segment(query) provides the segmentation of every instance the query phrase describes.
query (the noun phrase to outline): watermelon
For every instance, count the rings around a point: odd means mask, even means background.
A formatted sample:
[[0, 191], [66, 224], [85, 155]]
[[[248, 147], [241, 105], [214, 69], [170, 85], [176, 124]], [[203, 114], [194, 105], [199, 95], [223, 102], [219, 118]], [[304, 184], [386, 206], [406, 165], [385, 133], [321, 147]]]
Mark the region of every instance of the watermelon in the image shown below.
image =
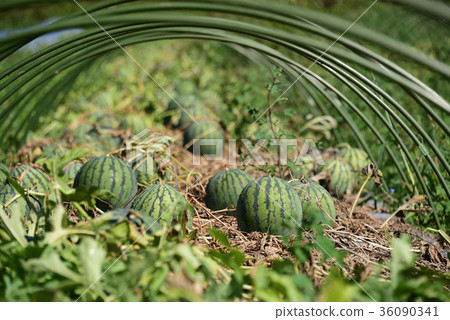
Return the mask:
[[0, 163], [0, 186], [4, 184], [6, 181], [6, 177], [7, 177], [5, 173], [2, 171], [7, 171], [5, 172], [9, 173], [9, 168], [7, 166], [2, 163]]
[[337, 159], [328, 159], [323, 166], [319, 166], [318, 172], [328, 171], [329, 177], [325, 182], [326, 186], [328, 186], [330, 192], [341, 198], [347, 191], [350, 192], [352, 191], [355, 183], [356, 176], [354, 171], [350, 164], [344, 161]]
[[214, 211], [225, 209], [230, 207], [235, 208], [237, 207], [237, 201], [242, 190], [252, 179], [250, 175], [244, 171], [239, 169], [232, 169], [218, 172], [210, 179], [206, 188], [206, 196], [205, 201], [208, 208]]
[[82, 186], [87, 188], [94, 187], [108, 191], [115, 197], [98, 199], [96, 206], [105, 211], [109, 208], [119, 208], [124, 206], [137, 192], [137, 180], [135, 175], [131, 168], [121, 159], [111, 156], [101, 156], [89, 159], [79, 170], [75, 178], [74, 187]]
[[83, 164], [83, 162], [76, 160], [74, 160], [65, 165], [62, 170], [68, 178], [68, 180], [73, 181], [75, 180], [76, 175], [82, 166]]
[[[223, 152], [223, 146], [225, 137], [221, 129], [216, 122], [209, 120], [198, 120], [197, 123], [192, 123], [187, 129], [184, 134], [183, 139], [183, 144], [193, 153], [197, 148], [196, 146], [197, 144], [201, 155], [209, 154], [207, 155], [221, 155]], [[214, 139], [214, 141], [205, 141], [202, 139]], [[200, 139], [198, 140], [194, 142], [194, 139]]]
[[167, 224], [171, 225], [177, 222], [191, 207], [182, 194], [172, 187], [172, 186], [164, 184], [159, 184], [157, 185], [152, 185], [143, 190], [133, 201], [131, 205], [131, 209], [144, 213], [157, 220], [161, 224]]
[[302, 221], [302, 208], [300, 200], [294, 189], [285, 181], [281, 179], [273, 177], [263, 177], [249, 183], [242, 191], [239, 197], [237, 206], [236, 215], [239, 228], [244, 231], [249, 232], [255, 231], [266, 232], [276, 235], [285, 235], [297, 232], [301, 225]]
[[[0, 187], [0, 204], [3, 208], [7, 210], [13, 206], [17, 206], [22, 214], [28, 215], [31, 209], [30, 207], [23, 197], [21, 196], [16, 199], [8, 204], [8, 202], [15, 197], [19, 195], [18, 194], [12, 185], [8, 184]], [[40, 211], [41, 207], [41, 202], [37, 197], [33, 196], [27, 196], [33, 206], [33, 211]], [[9, 207], [4, 207], [7, 203]]]
[[[354, 148], [346, 148], [348, 149], [343, 149], [338, 152], [337, 156], [342, 158], [348, 161], [352, 167], [355, 172], [356, 181], [356, 187], [360, 187], [366, 178], [361, 172], [362, 168], [363, 168], [372, 162], [366, 152], [360, 149]], [[365, 186], [365, 190], [369, 190], [374, 191], [376, 187], [374, 181], [370, 180]]]
[[333, 200], [330, 194], [319, 184], [307, 179], [291, 180], [289, 183], [297, 192], [301, 202], [302, 203], [303, 215], [306, 220], [313, 221], [321, 221], [331, 225], [334, 221], [336, 217], [336, 213]]
[[16, 167], [11, 171], [11, 177], [15, 179], [24, 189], [31, 189], [36, 192], [45, 193], [49, 189], [50, 185], [50, 177], [40, 168], [34, 165], [20, 165]]
[[361, 169], [367, 165], [371, 162], [366, 152], [360, 149], [354, 148], [346, 148], [348, 149], [343, 149], [338, 152], [337, 157], [340, 157], [348, 161], [352, 167], [357, 173], [358, 175], [361, 173]]

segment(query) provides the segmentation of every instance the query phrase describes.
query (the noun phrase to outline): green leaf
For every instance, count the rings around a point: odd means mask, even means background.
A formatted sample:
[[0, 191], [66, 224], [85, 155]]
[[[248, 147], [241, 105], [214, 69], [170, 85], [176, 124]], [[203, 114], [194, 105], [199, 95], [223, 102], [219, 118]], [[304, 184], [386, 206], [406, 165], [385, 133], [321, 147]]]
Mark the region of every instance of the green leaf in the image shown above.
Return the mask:
[[25, 248], [28, 244], [28, 243], [25, 237], [26, 233], [25, 234], [25, 229], [22, 221], [21, 220], [22, 215], [18, 206], [14, 205], [10, 206], [11, 216], [12, 217], [8, 217], [7, 213], [6, 213], [0, 204], [0, 216], [2, 224], [8, 233], [19, 243]]
[[102, 246], [94, 239], [90, 237], [84, 237], [81, 242], [79, 249], [79, 257], [82, 267], [84, 276], [88, 283], [92, 283], [96, 281], [100, 278], [102, 271], [102, 266], [106, 257], [106, 253]]
[[40, 258], [31, 259], [26, 262], [30, 267], [46, 271], [50, 271], [73, 281], [79, 283], [85, 283], [83, 277], [79, 274], [69, 269], [61, 259], [57, 252], [51, 247], [47, 247], [43, 253]]
[[230, 249], [232, 248], [228, 240], [228, 235], [223, 232], [223, 231], [216, 229], [209, 229], [209, 232], [212, 237], [221, 244], [228, 249]]

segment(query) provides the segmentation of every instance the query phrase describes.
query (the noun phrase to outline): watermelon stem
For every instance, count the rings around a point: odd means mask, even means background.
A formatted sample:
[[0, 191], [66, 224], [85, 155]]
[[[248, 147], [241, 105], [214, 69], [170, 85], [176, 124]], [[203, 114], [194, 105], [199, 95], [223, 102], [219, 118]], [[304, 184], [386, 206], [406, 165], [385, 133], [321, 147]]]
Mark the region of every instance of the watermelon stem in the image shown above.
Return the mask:
[[349, 218], [352, 219], [353, 212], [360, 197], [363, 189], [364, 189], [369, 180], [372, 178], [373, 174], [372, 172], [369, 172], [366, 179], [359, 190], [355, 200], [354, 201], [349, 214]]
[[[6, 209], [7, 208], [16, 200], [21, 197], [21, 194], [16, 194], [8, 201], [3, 205]], [[45, 196], [45, 194], [43, 193], [29, 191], [25, 190], [25, 194], [28, 195]]]
[[87, 221], [92, 222], [92, 220], [85, 210], [82, 207], [79, 203], [75, 202], [72, 202], [73, 205], [77, 210], [79, 214], [79, 218], [81, 222], [81, 217], [84, 217]]

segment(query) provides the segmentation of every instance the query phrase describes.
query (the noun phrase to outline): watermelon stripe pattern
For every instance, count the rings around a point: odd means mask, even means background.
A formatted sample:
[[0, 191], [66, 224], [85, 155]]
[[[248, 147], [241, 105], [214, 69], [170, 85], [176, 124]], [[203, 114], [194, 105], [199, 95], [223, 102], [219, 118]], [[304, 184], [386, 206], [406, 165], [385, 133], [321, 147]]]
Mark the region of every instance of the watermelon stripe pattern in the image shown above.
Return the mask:
[[157, 185], [152, 185], [148, 187], [134, 199], [131, 205], [131, 209], [147, 214], [158, 221], [158, 223], [165, 223], [171, 225], [178, 221], [178, 219], [190, 206], [182, 194], [172, 187], [172, 186], [164, 184]]
[[[360, 187], [366, 177], [360, 171], [371, 162], [371, 161], [366, 152], [360, 149], [354, 148], [348, 149], [343, 149], [338, 152], [337, 156], [349, 161], [350, 164], [355, 172], [355, 182], [358, 187]], [[375, 184], [372, 179], [365, 187], [366, 190], [375, 190]]]
[[343, 149], [338, 152], [337, 156], [345, 159], [349, 161], [350, 164], [356, 172], [357, 174], [361, 174], [361, 169], [371, 162], [366, 152], [360, 149], [355, 148], [351, 148], [349, 149]]
[[330, 172], [329, 190], [336, 195], [341, 198], [347, 191], [351, 192], [354, 186], [356, 177], [353, 169], [349, 163], [336, 159], [327, 159], [323, 167], [319, 169], [319, 172], [326, 171]]
[[100, 156], [88, 160], [79, 170], [75, 178], [74, 187], [82, 186], [87, 188], [92, 187], [96, 187], [110, 192], [116, 197], [109, 199], [101, 199], [97, 201], [97, 205], [100, 209], [105, 210], [111, 208], [119, 208], [125, 205], [137, 192], [137, 180], [135, 175], [131, 168], [121, 159], [111, 156]]
[[244, 171], [239, 169], [233, 169], [225, 171], [221, 171], [215, 174], [210, 180], [206, 188], [206, 194], [205, 203], [208, 208], [214, 211], [220, 210], [232, 207], [236, 209], [239, 196], [242, 190], [252, 179], [250, 175]]
[[82, 166], [83, 164], [82, 162], [75, 160], [70, 162], [66, 165], [62, 169], [64, 173], [68, 178], [68, 180], [72, 181], [75, 179], [76, 175]]
[[[8, 184], [0, 188], [0, 206], [4, 206], [14, 197], [18, 195], [16, 191], [13, 186]], [[21, 196], [9, 204], [8, 208], [4, 208], [7, 210], [12, 206], [16, 205], [20, 208], [21, 213], [27, 216], [31, 210], [27, 202]], [[41, 207], [41, 202], [37, 197], [33, 196], [29, 196], [28, 198], [33, 206], [34, 206], [33, 210], [40, 211]]]
[[301, 203], [294, 189], [285, 181], [278, 178], [268, 177], [264, 177], [251, 182], [244, 188], [239, 196], [236, 213], [237, 222], [240, 229], [247, 232], [259, 231], [277, 235], [286, 235], [294, 233], [300, 228], [302, 221], [302, 208]]
[[316, 220], [320, 220], [325, 223], [330, 224], [333, 222], [336, 217], [336, 213], [333, 200], [330, 194], [320, 185], [308, 179], [303, 179], [299, 180], [294, 180], [289, 182], [289, 183], [297, 193], [302, 204], [304, 218], [310, 220], [313, 218]]
[[33, 189], [33, 191], [45, 193], [49, 188], [50, 183], [50, 179], [48, 175], [41, 169], [37, 167], [30, 165], [20, 165], [16, 167], [11, 171], [11, 176], [25, 189]]

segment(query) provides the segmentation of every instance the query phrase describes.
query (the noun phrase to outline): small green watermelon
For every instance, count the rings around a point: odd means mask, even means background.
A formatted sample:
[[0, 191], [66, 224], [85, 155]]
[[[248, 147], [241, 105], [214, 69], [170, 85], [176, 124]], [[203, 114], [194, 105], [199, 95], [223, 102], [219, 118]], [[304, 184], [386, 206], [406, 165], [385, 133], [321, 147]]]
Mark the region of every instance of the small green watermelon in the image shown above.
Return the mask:
[[172, 225], [185, 215], [186, 211], [191, 210], [191, 206], [186, 200], [183, 195], [171, 186], [164, 184], [159, 184], [157, 185], [151, 185], [142, 191], [133, 201], [131, 205], [131, 210], [137, 210], [150, 216], [158, 221], [158, 223]]
[[131, 168], [121, 159], [111, 156], [100, 156], [88, 160], [79, 170], [75, 178], [74, 187], [82, 186], [87, 188], [92, 187], [97, 187], [103, 190], [109, 191], [115, 197], [111, 198], [99, 199], [96, 206], [105, 211], [110, 208], [119, 208], [124, 206], [137, 192], [137, 180], [135, 175]]
[[36, 192], [45, 193], [49, 189], [50, 185], [50, 177], [40, 168], [35, 165], [20, 165], [11, 170], [11, 177], [15, 179], [24, 189], [31, 189]]
[[328, 159], [323, 166], [319, 166], [318, 173], [325, 171], [328, 171], [329, 177], [326, 182], [330, 192], [341, 198], [347, 191], [352, 192], [356, 180], [356, 176], [354, 171], [350, 164], [344, 161], [337, 159]]
[[74, 181], [76, 176], [76, 175], [82, 166], [83, 164], [83, 162], [76, 160], [74, 160], [65, 165], [62, 170], [68, 178], [69, 181]]
[[294, 189], [284, 180], [273, 177], [263, 177], [246, 184], [239, 197], [237, 206], [236, 215], [239, 228], [244, 231], [249, 232], [255, 231], [266, 232], [276, 235], [286, 235], [296, 233], [301, 226], [302, 220], [302, 206], [299, 198]]
[[[354, 148], [346, 148], [348, 149], [343, 149], [338, 152], [337, 157], [341, 157], [349, 162], [355, 172], [356, 182], [356, 187], [360, 187], [366, 178], [361, 172], [362, 168], [368, 165], [371, 161], [369, 157], [365, 151], [360, 149]], [[368, 190], [372, 190], [372, 191], [376, 188], [373, 179], [366, 184], [365, 189]]]
[[345, 148], [347, 149], [342, 149], [337, 153], [337, 157], [340, 157], [345, 159], [349, 161], [350, 164], [357, 173], [360, 174], [362, 168], [364, 167], [371, 162], [366, 152], [360, 149], [354, 148]]
[[[13, 206], [18, 206], [21, 213], [27, 216], [30, 213], [31, 209], [30, 207], [23, 197], [18, 194], [12, 185], [8, 184], [0, 187], [0, 206], [7, 210]], [[33, 211], [40, 211], [41, 207], [41, 203], [38, 197], [32, 196], [28, 196], [28, 199], [33, 206]], [[12, 201], [10, 200], [15, 199]]]
[[220, 210], [232, 207], [236, 209], [239, 196], [242, 190], [252, 179], [250, 175], [244, 171], [239, 169], [232, 169], [218, 172], [210, 179], [206, 188], [206, 196], [205, 201], [208, 208], [214, 211]]
[[302, 204], [304, 218], [311, 221], [314, 216], [314, 220], [318, 220], [331, 225], [334, 221], [336, 217], [336, 213], [333, 200], [330, 194], [320, 185], [308, 179], [291, 180], [289, 183], [297, 192]]

